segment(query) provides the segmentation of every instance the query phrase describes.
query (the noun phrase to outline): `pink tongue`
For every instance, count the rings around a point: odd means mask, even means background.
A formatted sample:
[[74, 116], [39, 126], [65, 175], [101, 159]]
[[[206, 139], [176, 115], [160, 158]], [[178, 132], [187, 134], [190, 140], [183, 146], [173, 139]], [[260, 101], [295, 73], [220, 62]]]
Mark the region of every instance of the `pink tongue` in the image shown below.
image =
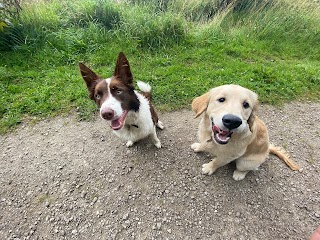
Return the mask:
[[120, 121], [118, 120], [120, 119], [116, 119], [116, 120], [111, 121], [111, 127], [114, 129], [116, 129], [120, 127], [121, 125]]
[[124, 124], [126, 118], [127, 112], [128, 111], [124, 111], [122, 115], [117, 119], [111, 121], [111, 126], [113, 130], [118, 130], [122, 128]]
[[217, 125], [214, 125], [213, 130], [218, 132], [220, 134], [218, 135], [224, 136], [230, 133], [229, 131], [225, 131], [220, 129]]

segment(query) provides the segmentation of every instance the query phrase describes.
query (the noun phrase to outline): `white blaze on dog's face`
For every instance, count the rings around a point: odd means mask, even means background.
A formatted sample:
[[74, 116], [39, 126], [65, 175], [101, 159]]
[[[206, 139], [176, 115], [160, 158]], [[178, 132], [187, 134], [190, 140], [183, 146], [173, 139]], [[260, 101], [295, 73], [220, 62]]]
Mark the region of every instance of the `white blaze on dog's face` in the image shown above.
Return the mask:
[[83, 64], [79, 65], [82, 76], [86, 83], [89, 93], [90, 98], [95, 101], [100, 109], [100, 116], [106, 120], [111, 121], [111, 128], [114, 130], [119, 130], [124, 126], [127, 114], [130, 111], [138, 111], [139, 109], [140, 103], [134, 91], [133, 78], [128, 60], [122, 52], [120, 52], [117, 61], [116, 67], [112, 78], [102, 79], [90, 69]]
[[109, 78], [104, 80], [104, 82], [97, 86], [95, 90], [97, 92], [95, 97], [99, 99], [98, 100], [103, 99], [102, 103], [100, 107], [100, 115], [103, 119], [103, 114], [105, 114], [110, 110], [114, 112], [113, 116], [110, 119], [111, 121], [117, 119], [122, 116], [123, 112], [123, 110], [121, 106], [121, 102], [114, 97], [111, 93], [110, 87], [109, 87], [111, 82], [111, 78]]
[[100, 115], [103, 119], [111, 121], [111, 126], [113, 130], [118, 130], [122, 128], [125, 122], [128, 111], [132, 110], [136, 112], [139, 108], [139, 101], [134, 91], [133, 87], [125, 85], [120, 78], [114, 77], [106, 79], [98, 83], [94, 90], [94, 99], [100, 108]]
[[[232, 137], [233, 134], [238, 134], [245, 133], [249, 132], [249, 119], [252, 114], [253, 110], [257, 103], [257, 94], [249, 90], [238, 85], [224, 85], [212, 89], [207, 93], [198, 99], [207, 98], [206, 102], [207, 106], [206, 109], [199, 110], [201, 115], [201, 111], [206, 111], [206, 115], [211, 123], [213, 138], [217, 143], [222, 144], [227, 144]], [[197, 105], [197, 97], [193, 104]], [[199, 116], [199, 112], [198, 114], [196, 110], [197, 116]]]

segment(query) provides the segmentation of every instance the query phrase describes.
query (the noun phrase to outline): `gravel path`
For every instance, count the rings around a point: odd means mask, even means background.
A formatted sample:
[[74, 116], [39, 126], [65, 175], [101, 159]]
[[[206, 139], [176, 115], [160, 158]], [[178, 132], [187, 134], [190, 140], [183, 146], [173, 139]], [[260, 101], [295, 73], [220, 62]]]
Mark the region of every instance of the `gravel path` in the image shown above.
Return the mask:
[[297, 163], [303, 167], [303, 172], [293, 172], [278, 159], [272, 155], [257, 171], [249, 173], [243, 181], [237, 182], [232, 179], [234, 163], [221, 168], [212, 176], [201, 175], [201, 165], [210, 160], [208, 154], [194, 154], [189, 146], [196, 140], [196, 133], [199, 119], [193, 119], [193, 113], [188, 110], [159, 114], [166, 128], [158, 134], [163, 146], [160, 150], [156, 149], [150, 141], [142, 141], [131, 148], [126, 148], [123, 142], [114, 135], [108, 125], [97, 117], [94, 122], [78, 122], [74, 116], [51, 119], [32, 125], [21, 126], [16, 132], [0, 136], [0, 239], [177, 239], [307, 239], [320, 223], [320, 123], [320, 104], [295, 102], [279, 108], [264, 106], [260, 107], [259, 114], [269, 127], [271, 141], [288, 149]]

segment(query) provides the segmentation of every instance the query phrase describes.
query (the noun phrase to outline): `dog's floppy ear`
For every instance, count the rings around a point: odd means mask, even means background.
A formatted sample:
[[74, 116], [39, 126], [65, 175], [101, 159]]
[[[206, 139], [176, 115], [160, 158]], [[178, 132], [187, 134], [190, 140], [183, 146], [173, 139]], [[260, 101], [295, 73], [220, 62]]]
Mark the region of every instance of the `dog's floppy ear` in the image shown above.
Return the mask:
[[248, 122], [249, 128], [252, 133], [252, 129], [256, 116], [256, 114], [258, 110], [258, 101], [256, 101], [255, 105], [254, 105], [251, 113], [249, 118], [247, 122]]
[[133, 76], [131, 72], [129, 63], [124, 53], [122, 52], [120, 52], [118, 56], [118, 57], [114, 73], [114, 77], [115, 76], [122, 80], [124, 83], [129, 85], [133, 87]]
[[192, 109], [196, 114], [195, 118], [199, 117], [207, 108], [209, 101], [209, 92], [206, 93], [200, 96], [195, 98], [192, 102]]
[[85, 65], [83, 63], [79, 63], [79, 66], [81, 74], [87, 86], [89, 93], [89, 97], [92, 99], [94, 99], [94, 91], [95, 87], [99, 81], [97, 80], [100, 80], [100, 77]]

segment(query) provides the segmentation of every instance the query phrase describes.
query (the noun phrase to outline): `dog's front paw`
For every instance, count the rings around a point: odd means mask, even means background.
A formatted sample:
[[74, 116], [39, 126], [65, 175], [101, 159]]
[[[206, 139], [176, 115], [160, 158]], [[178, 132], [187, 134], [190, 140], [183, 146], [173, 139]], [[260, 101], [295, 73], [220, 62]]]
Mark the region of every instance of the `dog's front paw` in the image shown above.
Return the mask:
[[210, 162], [206, 164], [203, 164], [202, 167], [202, 172], [203, 174], [212, 175], [215, 171], [216, 170], [213, 166], [213, 164], [214, 163]]
[[240, 181], [244, 179], [246, 175], [249, 171], [243, 171], [235, 170], [233, 174], [233, 179], [236, 181]]
[[127, 147], [129, 147], [133, 146], [134, 142], [132, 141], [128, 141], [126, 144]]
[[193, 151], [196, 152], [200, 152], [201, 150], [201, 144], [199, 143], [194, 143], [191, 145], [191, 149], [195, 150]]

